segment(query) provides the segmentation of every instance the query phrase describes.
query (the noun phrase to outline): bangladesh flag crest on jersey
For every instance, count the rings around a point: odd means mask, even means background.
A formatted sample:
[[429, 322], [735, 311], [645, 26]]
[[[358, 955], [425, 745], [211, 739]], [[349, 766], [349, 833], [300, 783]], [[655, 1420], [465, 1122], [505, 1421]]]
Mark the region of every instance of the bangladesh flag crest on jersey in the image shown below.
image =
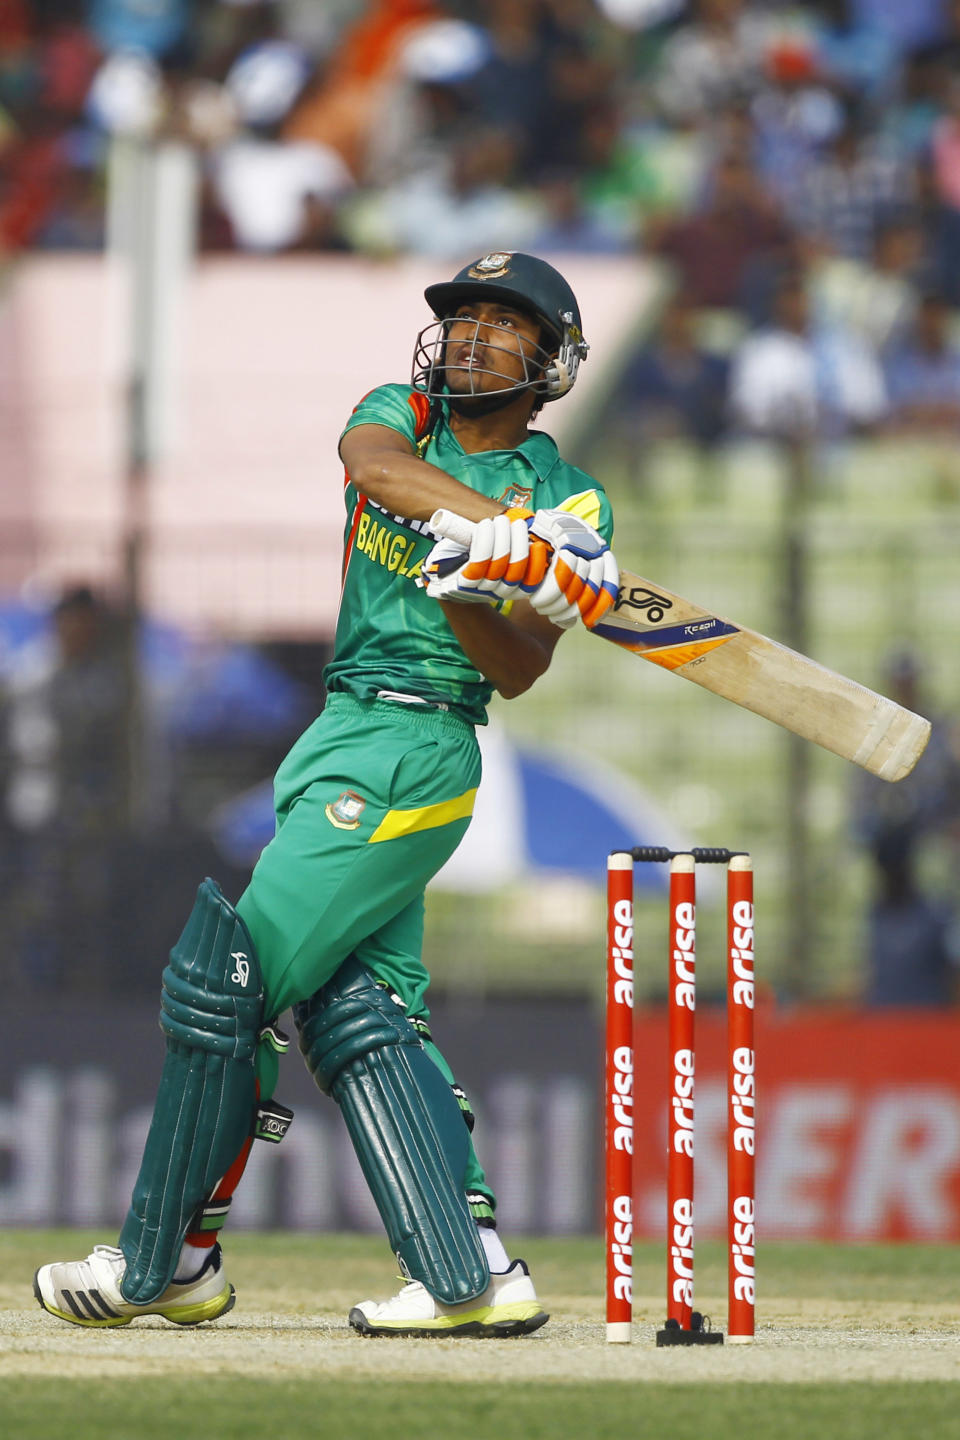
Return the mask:
[[339, 797], [336, 802], [330, 803], [325, 807], [325, 815], [336, 828], [355, 829], [359, 827], [361, 817], [366, 805], [366, 801], [353, 791], [346, 790]]

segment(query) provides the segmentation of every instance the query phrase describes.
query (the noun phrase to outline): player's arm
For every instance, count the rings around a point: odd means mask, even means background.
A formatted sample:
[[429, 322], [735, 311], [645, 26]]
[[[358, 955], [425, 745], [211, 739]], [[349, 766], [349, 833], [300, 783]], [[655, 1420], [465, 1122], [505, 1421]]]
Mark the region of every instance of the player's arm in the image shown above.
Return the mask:
[[445, 601], [440, 603], [450, 627], [467, 657], [504, 698], [511, 699], [523, 694], [549, 667], [556, 644], [563, 632], [553, 622], [538, 614], [526, 599], [513, 602], [509, 616], [487, 605]]
[[463, 484], [439, 468], [417, 457], [410, 441], [398, 431], [384, 425], [360, 424], [349, 430], [340, 441], [340, 454], [351, 482], [355, 488], [391, 513], [418, 520], [428, 520], [437, 508], [449, 508], [469, 519], [477, 521], [503, 512], [504, 506]]

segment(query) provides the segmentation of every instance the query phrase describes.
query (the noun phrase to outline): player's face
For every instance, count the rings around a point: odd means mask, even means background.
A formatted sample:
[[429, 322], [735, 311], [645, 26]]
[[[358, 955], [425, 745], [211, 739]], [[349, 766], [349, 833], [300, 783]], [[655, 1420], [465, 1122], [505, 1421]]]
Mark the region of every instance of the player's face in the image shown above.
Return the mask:
[[444, 361], [446, 382], [451, 392], [458, 394], [475, 394], [496, 392], [536, 378], [542, 366], [543, 353], [540, 347], [540, 326], [534, 318], [523, 312], [495, 302], [479, 301], [462, 305], [448, 324]]

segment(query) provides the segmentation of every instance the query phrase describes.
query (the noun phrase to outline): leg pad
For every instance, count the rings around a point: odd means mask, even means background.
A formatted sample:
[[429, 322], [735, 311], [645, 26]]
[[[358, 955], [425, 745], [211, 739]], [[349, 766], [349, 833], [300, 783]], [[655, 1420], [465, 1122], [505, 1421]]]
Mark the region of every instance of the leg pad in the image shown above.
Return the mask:
[[258, 962], [249, 932], [213, 880], [207, 879], [199, 888], [195, 905], [163, 976], [160, 1024], [167, 1038], [167, 1050], [150, 1129], [130, 1208], [119, 1238], [126, 1265], [121, 1291], [128, 1302], [146, 1304], [155, 1300], [169, 1285], [187, 1229], [243, 1147], [257, 1106], [254, 1060], [262, 1017], [263, 993]]
[[489, 1285], [489, 1269], [463, 1189], [469, 1150], [469, 1134], [449, 1084], [424, 1049], [418, 1034], [397, 1003], [352, 956], [314, 998], [294, 1008], [302, 1053], [320, 1088], [337, 1102], [401, 1268], [447, 1305], [476, 1299]]

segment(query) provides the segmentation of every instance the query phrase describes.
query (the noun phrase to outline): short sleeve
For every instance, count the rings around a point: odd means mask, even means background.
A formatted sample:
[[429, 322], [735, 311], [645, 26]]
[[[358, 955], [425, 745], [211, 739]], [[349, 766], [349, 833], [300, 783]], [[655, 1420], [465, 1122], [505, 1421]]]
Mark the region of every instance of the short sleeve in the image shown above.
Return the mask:
[[373, 389], [355, 407], [344, 428], [341, 437], [361, 425], [379, 425], [395, 430], [415, 445], [426, 431], [429, 422], [430, 402], [426, 396], [407, 385], [389, 384]]

